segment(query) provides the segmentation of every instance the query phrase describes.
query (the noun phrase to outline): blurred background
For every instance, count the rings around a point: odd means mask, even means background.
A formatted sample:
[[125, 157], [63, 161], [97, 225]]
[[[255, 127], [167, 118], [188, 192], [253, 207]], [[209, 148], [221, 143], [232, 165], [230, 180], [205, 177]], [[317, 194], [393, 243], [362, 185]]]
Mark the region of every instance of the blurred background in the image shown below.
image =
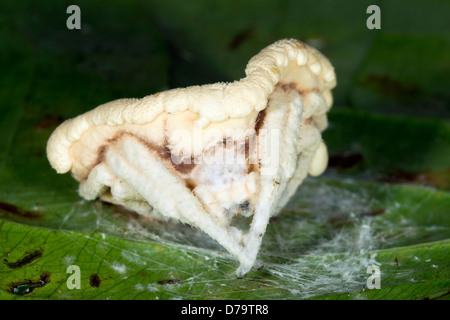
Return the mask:
[[[405, 298], [439, 296], [449, 291], [449, 250], [450, 164], [450, 4], [449, 0], [344, 1], [322, 0], [235, 1], [113, 0], [106, 1], [2, 0], [0, 4], [0, 221], [0, 243], [5, 259], [17, 260], [36, 245], [44, 249], [44, 257], [31, 269], [12, 271], [0, 262], [0, 270], [7, 279], [0, 284], [0, 297], [11, 297], [11, 283], [35, 277], [48, 270], [52, 272], [52, 284], [32, 293], [38, 297], [63, 298], [70, 294], [61, 289], [66, 277], [65, 266], [72, 261], [67, 251], [58, 251], [61, 244], [78, 251], [77, 242], [85, 246], [75, 255], [84, 269], [96, 271], [102, 280], [114, 276], [123, 262], [136, 274], [131, 282], [138, 289], [140, 264], [124, 258], [123, 251], [100, 249], [97, 244], [84, 244], [85, 231], [93, 239], [128, 250], [143, 260], [149, 250], [157, 261], [177, 266], [169, 272], [157, 268], [141, 277], [155, 282], [178, 278], [190, 287], [177, 287], [176, 295], [202, 297], [302, 298], [342, 294], [340, 269], [327, 278], [317, 277], [313, 257], [285, 266], [302, 254], [337, 251], [365, 250], [414, 245], [434, 241], [448, 241], [437, 249], [441, 269], [416, 265], [413, 256], [430, 260], [433, 254], [423, 250], [401, 251], [413, 273], [396, 274], [384, 284], [399, 285], [392, 293]], [[48, 137], [61, 122], [111, 100], [128, 97], [139, 98], [167, 89], [243, 78], [247, 61], [266, 46], [282, 38], [295, 38], [314, 46], [331, 60], [337, 75], [337, 87], [333, 90], [334, 104], [329, 116], [329, 127], [322, 135], [330, 151], [329, 167], [321, 179], [306, 181], [306, 188], [286, 210], [285, 216], [269, 228], [261, 254], [270, 265], [262, 275], [239, 282], [229, 282], [235, 267], [233, 260], [218, 260], [219, 268], [212, 260], [190, 259], [194, 254], [191, 247], [180, 252], [172, 243], [220, 249], [200, 235], [171, 225], [148, 227], [152, 236], [132, 233], [127, 225], [141, 220], [134, 215], [99, 202], [82, 202], [77, 193], [77, 183], [68, 175], [57, 175], [46, 160], [45, 148]], [[345, 245], [338, 241], [331, 247], [327, 246], [344, 227], [361, 232], [361, 218], [375, 218], [384, 238], [357, 248], [352, 246], [359, 242], [349, 238]], [[92, 287], [77, 298], [136, 297], [127, 293], [129, 288], [118, 286], [101, 296]], [[66, 26], [68, 6], [74, 4], [81, 8], [81, 30], [69, 30]], [[365, 24], [370, 15], [365, 11], [373, 3], [381, 8], [381, 30], [369, 30]], [[434, 280], [428, 292], [421, 286], [416, 295], [408, 293], [410, 278]], [[388, 251], [379, 255], [385, 269], [399, 266], [396, 253]], [[141, 298], [172, 297], [169, 285], [164, 293], [149, 290]], [[359, 270], [354, 268], [350, 290], [362, 288]], [[146, 245], [129, 244], [123, 238], [146, 239]], [[203, 277], [215, 280], [212, 286], [216, 293], [209, 293]], [[161, 249], [161, 242], [152, 242], [155, 234], [167, 240], [167, 246]], [[99, 231], [119, 238], [98, 238]], [[53, 234], [33, 226], [59, 230]], [[291, 233], [292, 225], [296, 225], [300, 233]], [[328, 203], [318, 196], [327, 195]], [[61, 264], [61, 256], [68, 258]], [[100, 265], [94, 263], [99, 256]]]

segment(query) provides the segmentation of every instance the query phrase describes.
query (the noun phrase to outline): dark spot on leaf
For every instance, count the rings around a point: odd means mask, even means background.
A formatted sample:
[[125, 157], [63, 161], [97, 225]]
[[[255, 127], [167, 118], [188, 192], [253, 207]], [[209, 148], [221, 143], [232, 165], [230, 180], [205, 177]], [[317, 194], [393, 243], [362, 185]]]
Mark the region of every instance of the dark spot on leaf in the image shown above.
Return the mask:
[[349, 154], [338, 154], [330, 155], [329, 160], [328, 166], [331, 168], [334, 168], [338, 170], [342, 170], [352, 168], [358, 165], [360, 165], [364, 163], [364, 158], [362, 154], [360, 153], [353, 153]]
[[97, 274], [92, 274], [90, 277], [90, 285], [91, 287], [95, 287], [98, 288], [100, 286], [101, 282], [101, 280]]
[[45, 285], [50, 281], [50, 274], [49, 272], [45, 272], [41, 275], [39, 280], [27, 280], [23, 282], [9, 284], [9, 292], [13, 293], [13, 294], [22, 296], [23, 295], [31, 293], [35, 288], [43, 287]]
[[431, 186], [436, 187], [442, 189], [446, 189], [450, 188], [449, 182], [450, 173], [450, 169], [441, 170], [432, 172], [409, 172], [400, 170], [386, 174], [377, 180], [383, 182], [394, 183], [405, 184], [403, 183], [412, 184], [417, 184], [425, 186]]
[[39, 131], [44, 130], [51, 127], [56, 126], [63, 122], [63, 117], [58, 115], [45, 115], [45, 118], [35, 125], [35, 129]]
[[390, 76], [382, 74], [368, 74], [361, 82], [362, 86], [368, 87], [377, 92], [385, 96], [386, 96], [398, 99], [406, 99], [411, 100], [421, 94], [421, 91], [419, 87], [414, 85], [405, 83], [399, 80], [395, 79]]
[[164, 280], [161, 280], [157, 282], [160, 285], [177, 285], [182, 284], [182, 281], [178, 279], [168, 279]]
[[386, 210], [383, 208], [379, 208], [381, 209], [372, 210], [372, 211], [361, 214], [361, 216], [368, 217], [366, 216], [370, 217], [373, 217], [378, 216], [384, 213], [385, 213]]
[[272, 216], [274, 217], [270, 217], [269, 222], [269, 223], [273, 224], [271, 223], [275, 223], [279, 222], [279, 217], [277, 216]]
[[26, 211], [21, 209], [15, 205], [3, 202], [0, 202], [0, 212], [2, 212], [7, 215], [11, 215], [22, 218], [34, 220], [39, 220], [43, 219], [43, 215], [36, 211]]
[[391, 173], [382, 178], [381, 180], [385, 182], [396, 183], [408, 183], [415, 182], [426, 183], [426, 177], [424, 174], [401, 171], [397, 171], [399, 172]]
[[254, 31], [253, 27], [251, 27], [246, 29], [235, 34], [228, 47], [230, 51], [233, 51], [239, 48], [243, 43], [249, 39], [254, 35]]
[[14, 269], [19, 268], [30, 263], [35, 260], [41, 257], [42, 257], [42, 249], [39, 249], [27, 254], [26, 256], [19, 260], [15, 262], [8, 262], [6, 259], [4, 260], [7, 266], [10, 268]]
[[447, 292], [439, 296], [432, 298], [435, 299], [439, 299], [444, 297], [448, 295], [450, 295], [450, 291], [447, 291]]

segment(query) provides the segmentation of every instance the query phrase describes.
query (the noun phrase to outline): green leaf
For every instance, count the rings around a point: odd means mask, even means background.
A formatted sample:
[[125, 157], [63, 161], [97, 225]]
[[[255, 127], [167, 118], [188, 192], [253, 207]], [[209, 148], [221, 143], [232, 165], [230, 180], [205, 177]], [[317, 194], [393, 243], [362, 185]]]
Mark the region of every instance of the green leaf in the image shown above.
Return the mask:
[[[261, 271], [253, 271], [244, 279], [237, 279], [234, 272], [237, 264], [228, 254], [204, 234], [187, 226], [152, 221], [97, 202], [88, 204], [58, 203], [40, 209], [45, 218], [38, 222], [20, 215], [14, 216], [13, 210], [2, 207], [3, 213], [10, 218], [2, 221], [0, 241], [5, 261], [0, 266], [2, 277], [1, 297], [10, 299], [19, 297], [60, 299], [64, 298], [99, 299], [170, 299], [174, 298], [253, 299], [294, 299], [334, 297], [344, 298], [346, 293], [351, 298], [435, 298], [448, 291], [449, 262], [447, 258], [450, 248], [450, 222], [448, 212], [450, 197], [447, 193], [413, 186], [392, 186], [368, 183], [317, 179], [308, 181], [280, 215], [272, 221], [265, 236], [259, 259], [265, 265]], [[378, 265], [382, 271], [382, 288], [376, 295], [364, 290], [368, 276], [367, 267], [371, 265]], [[51, 281], [27, 294], [19, 295], [14, 293], [14, 288], [31, 280], [37, 281], [46, 272]], [[67, 269], [70, 264], [81, 268], [81, 290], [68, 290], [66, 283], [68, 278]], [[416, 284], [429, 284], [429, 290], [411, 288], [412, 296], [396, 296], [397, 286]], [[41, 255], [35, 259], [28, 259], [21, 265], [22, 260], [37, 250]], [[100, 286], [91, 285], [90, 277], [96, 274], [100, 280]], [[54, 215], [51, 211], [66, 211], [65, 216]], [[13, 268], [9, 264], [22, 266]]]
[[330, 126], [322, 135], [329, 148], [330, 156], [329, 172], [378, 181], [404, 183], [414, 183], [437, 187], [441, 189], [450, 190], [450, 171], [449, 167], [450, 151], [450, 122], [446, 120], [433, 120], [424, 118], [400, 116], [388, 116], [358, 111], [347, 108], [343, 108], [329, 112], [329, 118]]
[[[448, 299], [450, 290], [450, 162], [450, 128], [448, 103], [449, 35], [446, 26], [447, 1], [390, 1], [381, 3], [382, 30], [367, 30], [366, 25], [368, 1], [242, 1], [222, 2], [138, 1], [78, 1], [82, 14], [82, 30], [66, 29], [67, 3], [59, 1], [6, 1], [0, 4], [0, 207], [0, 299]], [[243, 279], [236, 279], [237, 262], [222, 248], [203, 233], [186, 225], [155, 221], [102, 202], [82, 200], [77, 192], [78, 184], [68, 175], [57, 175], [46, 160], [45, 148], [48, 137], [59, 123], [108, 101], [124, 97], [140, 97], [174, 87], [241, 78], [248, 59], [271, 42], [287, 37], [299, 38], [320, 49], [336, 67], [338, 86], [334, 91], [335, 105], [329, 115], [330, 126], [323, 135], [330, 152], [330, 166], [323, 177], [306, 180], [280, 215], [271, 220], [258, 258], [265, 268], [252, 271]], [[367, 289], [367, 268], [374, 265], [381, 269], [381, 289]], [[69, 265], [78, 265], [81, 273], [81, 289], [68, 289]]]

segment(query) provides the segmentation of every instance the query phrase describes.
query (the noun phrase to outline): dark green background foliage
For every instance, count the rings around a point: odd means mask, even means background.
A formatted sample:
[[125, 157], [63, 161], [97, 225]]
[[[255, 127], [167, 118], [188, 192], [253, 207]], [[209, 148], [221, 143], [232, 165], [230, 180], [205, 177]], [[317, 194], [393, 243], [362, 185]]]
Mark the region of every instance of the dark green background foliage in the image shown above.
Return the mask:
[[[278, 1], [18, 1], [2, 0], [0, 7], [0, 299], [229, 299], [447, 299], [450, 291], [450, 90], [450, 54], [449, 1], [431, 0], [375, 1], [381, 8], [381, 30], [368, 30], [366, 9], [373, 1], [292, 0]], [[68, 175], [57, 175], [49, 166], [45, 153], [46, 140], [58, 124], [98, 105], [121, 97], [142, 97], [165, 89], [242, 78], [247, 61], [264, 47], [277, 40], [286, 37], [296, 38], [315, 46], [327, 56], [336, 68], [338, 84], [334, 91], [335, 103], [329, 115], [330, 125], [323, 137], [330, 150], [330, 166], [322, 177], [307, 180], [281, 214], [270, 222], [259, 257], [265, 267], [240, 280], [235, 277], [236, 262], [219, 246], [202, 233], [187, 226], [153, 221], [99, 201], [84, 201], [77, 195], [77, 183]], [[66, 7], [76, 3], [81, 9], [82, 30], [67, 30]], [[66, 285], [68, 265], [77, 264], [81, 270], [81, 290], [69, 290]], [[381, 268], [381, 290], [366, 289], [367, 267], [374, 264]]]

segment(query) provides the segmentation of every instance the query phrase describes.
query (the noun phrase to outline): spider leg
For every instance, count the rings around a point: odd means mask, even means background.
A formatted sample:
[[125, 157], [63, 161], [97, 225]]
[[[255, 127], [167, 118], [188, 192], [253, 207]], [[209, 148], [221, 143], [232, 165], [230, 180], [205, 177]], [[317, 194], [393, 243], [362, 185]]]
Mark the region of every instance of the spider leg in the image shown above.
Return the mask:
[[240, 230], [228, 225], [227, 221], [220, 219], [216, 216], [208, 213], [194, 194], [185, 186], [183, 182], [172, 173], [159, 158], [137, 139], [130, 135], [123, 135], [114, 145], [110, 145], [106, 154], [105, 160], [110, 169], [120, 180], [124, 181], [165, 217], [177, 220], [200, 229], [209, 235], [240, 261], [245, 260], [243, 247], [241, 243], [241, 235]]
[[81, 196], [88, 200], [92, 200], [95, 199], [104, 193], [108, 188], [114, 184], [116, 178], [109, 170], [106, 164], [100, 163], [91, 170], [88, 177], [85, 181], [80, 182], [79, 192]]
[[259, 153], [262, 160], [261, 173], [261, 187], [257, 206], [249, 230], [244, 239], [245, 245], [245, 255], [246, 260], [241, 264], [237, 271], [238, 275], [242, 277], [248, 272], [255, 263], [262, 239], [271, 216], [278, 212], [277, 203], [285, 190], [288, 182], [295, 173], [299, 151], [296, 143], [300, 137], [300, 128], [298, 124], [301, 123], [303, 107], [302, 100], [297, 91], [293, 90], [287, 93], [279, 89], [272, 94], [270, 103], [266, 110], [265, 123], [263, 127], [266, 131], [259, 134]]

